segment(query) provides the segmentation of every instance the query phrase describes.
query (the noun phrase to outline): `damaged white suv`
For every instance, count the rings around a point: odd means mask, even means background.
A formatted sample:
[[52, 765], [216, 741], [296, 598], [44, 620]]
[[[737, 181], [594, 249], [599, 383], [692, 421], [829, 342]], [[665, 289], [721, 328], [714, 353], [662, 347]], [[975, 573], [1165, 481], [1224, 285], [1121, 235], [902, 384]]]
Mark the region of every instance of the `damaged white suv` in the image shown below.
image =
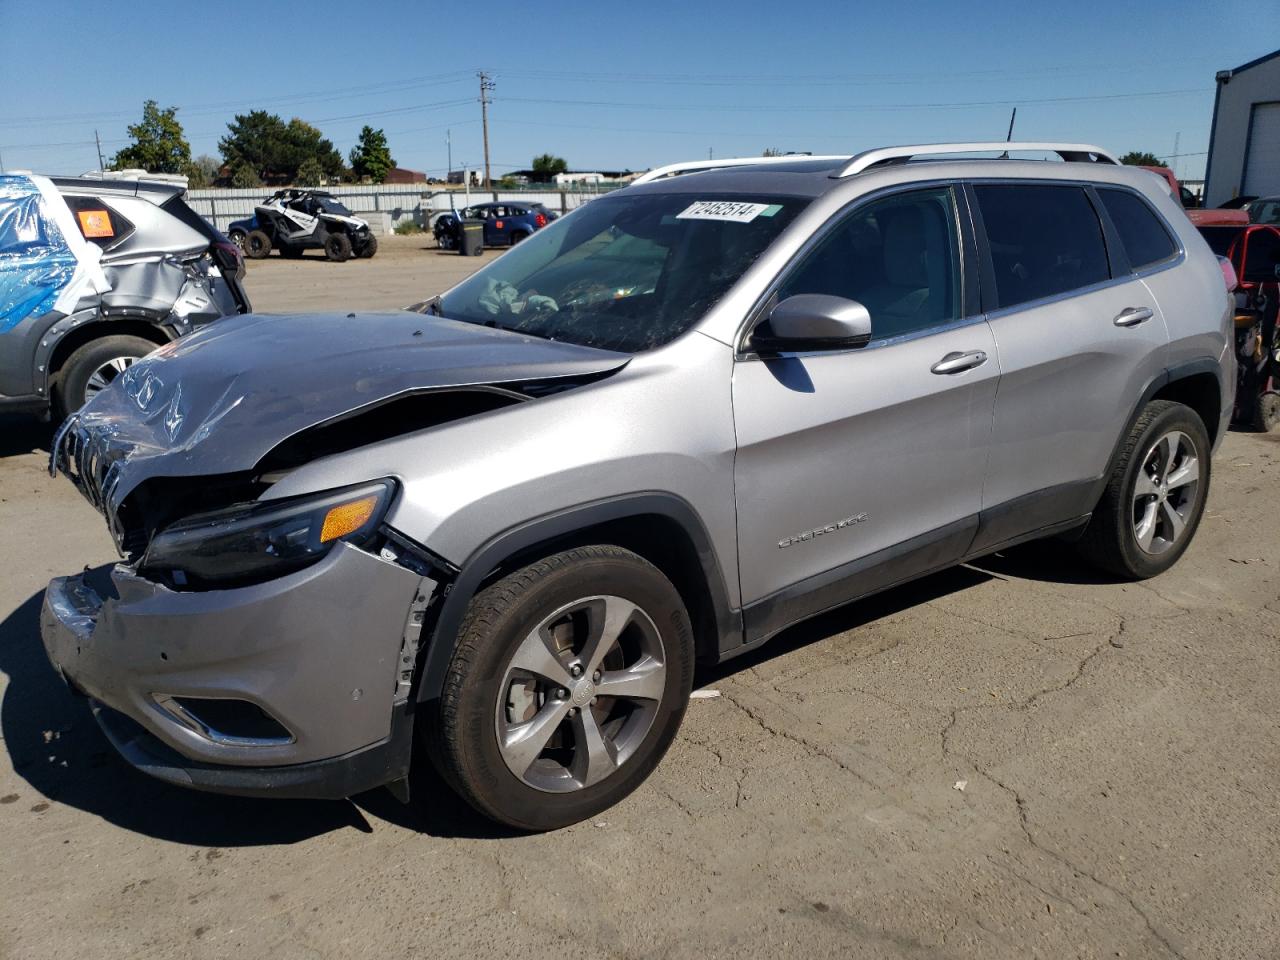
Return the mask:
[[[523, 829], [550, 829], [593, 815], [638, 787], [675, 737], [699, 662], [721, 662], [828, 608], [1022, 540], [1061, 534], [1118, 577], [1149, 577], [1171, 566], [1192, 540], [1208, 494], [1211, 454], [1232, 411], [1231, 309], [1218, 262], [1159, 181], [1089, 145], [965, 144], [882, 149], [854, 156], [683, 164], [657, 171], [558, 220], [415, 313], [233, 318], [165, 347], [132, 367], [61, 429], [52, 460], [105, 516], [125, 561], [106, 573], [55, 579], [46, 594], [41, 627], [50, 659], [72, 686], [88, 695], [104, 732], [135, 767], [174, 783], [227, 793], [339, 797], [386, 784], [404, 798], [412, 757], [421, 753], [482, 813]], [[1009, 159], [1037, 151], [1063, 161]]]

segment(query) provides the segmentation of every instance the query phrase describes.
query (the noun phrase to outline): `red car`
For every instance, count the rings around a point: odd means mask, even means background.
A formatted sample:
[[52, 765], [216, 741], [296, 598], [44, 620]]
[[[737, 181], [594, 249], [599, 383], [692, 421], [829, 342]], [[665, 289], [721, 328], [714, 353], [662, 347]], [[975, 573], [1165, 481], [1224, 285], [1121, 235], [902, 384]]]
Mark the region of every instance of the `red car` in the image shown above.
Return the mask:
[[1201, 208], [1199, 199], [1181, 185], [1170, 168], [1159, 166], [1144, 166], [1143, 168], [1166, 180], [1170, 186], [1173, 195], [1183, 207], [1192, 223], [1197, 226], [1247, 224], [1250, 218], [1246, 211], [1239, 209], [1213, 208]]
[[1277, 337], [1277, 310], [1280, 305], [1280, 228], [1263, 224], [1201, 225], [1199, 230], [1216, 254], [1229, 260], [1237, 276], [1235, 325], [1238, 368], [1235, 421], [1265, 432], [1273, 428], [1280, 420], [1280, 341]]

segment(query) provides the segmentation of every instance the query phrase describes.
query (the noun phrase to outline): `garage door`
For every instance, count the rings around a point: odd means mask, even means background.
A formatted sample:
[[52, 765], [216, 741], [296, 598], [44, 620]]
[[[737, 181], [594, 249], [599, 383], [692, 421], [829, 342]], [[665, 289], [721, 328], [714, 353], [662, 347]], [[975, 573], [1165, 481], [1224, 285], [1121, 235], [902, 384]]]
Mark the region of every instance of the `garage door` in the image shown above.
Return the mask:
[[1242, 191], [1243, 195], [1266, 196], [1280, 194], [1280, 102], [1254, 104], [1252, 112], [1245, 175]]

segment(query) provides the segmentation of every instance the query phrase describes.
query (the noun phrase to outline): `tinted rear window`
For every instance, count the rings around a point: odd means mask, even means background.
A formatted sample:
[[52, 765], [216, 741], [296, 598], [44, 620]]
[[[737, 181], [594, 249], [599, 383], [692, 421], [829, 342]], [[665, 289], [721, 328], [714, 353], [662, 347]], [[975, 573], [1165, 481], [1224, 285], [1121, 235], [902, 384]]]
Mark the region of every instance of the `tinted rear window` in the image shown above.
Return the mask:
[[1009, 307], [1071, 291], [1109, 279], [1109, 269], [1101, 226], [1092, 205], [1082, 187], [1030, 184], [988, 184], [974, 186], [984, 224], [994, 273], [998, 307]]
[[1098, 193], [1114, 225], [1127, 254], [1132, 268], [1139, 269], [1173, 256], [1177, 248], [1158, 216], [1141, 197], [1127, 191], [1111, 189], [1099, 189]]

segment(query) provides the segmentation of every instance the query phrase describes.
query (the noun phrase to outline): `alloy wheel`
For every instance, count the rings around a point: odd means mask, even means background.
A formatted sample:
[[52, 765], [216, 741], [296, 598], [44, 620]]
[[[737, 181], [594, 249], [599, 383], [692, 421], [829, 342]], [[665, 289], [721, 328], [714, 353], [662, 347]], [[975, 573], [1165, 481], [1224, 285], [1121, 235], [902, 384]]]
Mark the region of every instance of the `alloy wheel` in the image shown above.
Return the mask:
[[136, 357], [126, 356], [113, 358], [103, 363], [90, 375], [85, 388], [85, 397], [86, 401], [104, 389], [136, 361]]
[[564, 605], [539, 622], [519, 643], [506, 668], [496, 704], [496, 733], [500, 752], [509, 770], [525, 784], [541, 791], [564, 793], [591, 787], [616, 772], [641, 746], [653, 725], [665, 689], [667, 668], [661, 635], [651, 618], [637, 605], [619, 596], [592, 596]]
[[1172, 431], [1158, 438], [1144, 457], [1135, 481], [1132, 500], [1133, 530], [1138, 546], [1147, 554], [1158, 555], [1170, 549], [1180, 541], [1195, 509], [1200, 478], [1200, 465], [1195, 446], [1188, 435], [1180, 431]]

